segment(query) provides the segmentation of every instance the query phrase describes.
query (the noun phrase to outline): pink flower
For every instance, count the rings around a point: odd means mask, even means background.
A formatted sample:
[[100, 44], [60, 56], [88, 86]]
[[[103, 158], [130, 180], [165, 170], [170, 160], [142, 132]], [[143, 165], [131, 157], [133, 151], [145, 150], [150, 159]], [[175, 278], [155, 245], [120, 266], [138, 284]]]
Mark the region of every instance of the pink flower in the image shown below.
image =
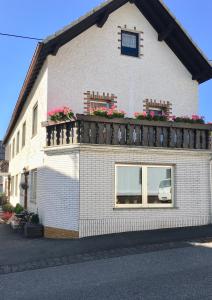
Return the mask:
[[152, 111], [151, 110], [150, 115], [152, 118], [155, 116], [155, 113]]
[[192, 120], [199, 120], [201, 118], [197, 115], [192, 115]]
[[146, 117], [147, 115], [147, 114], [144, 110], [142, 113], [142, 116]]
[[63, 113], [66, 115], [70, 113], [71, 112], [73, 111], [68, 107], [64, 107], [63, 109]]

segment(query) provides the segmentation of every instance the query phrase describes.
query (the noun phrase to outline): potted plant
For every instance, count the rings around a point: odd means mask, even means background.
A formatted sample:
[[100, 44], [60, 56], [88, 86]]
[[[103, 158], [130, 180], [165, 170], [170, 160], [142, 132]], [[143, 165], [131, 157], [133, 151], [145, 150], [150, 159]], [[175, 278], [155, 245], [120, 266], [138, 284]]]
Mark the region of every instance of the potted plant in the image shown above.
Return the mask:
[[204, 118], [203, 116], [194, 115], [193, 114], [191, 118], [188, 116], [182, 116], [180, 117], [172, 116], [172, 120], [175, 122], [191, 123], [196, 124], [203, 124], [205, 123]]
[[155, 113], [153, 112], [148, 113], [146, 112], [136, 112], [134, 115], [136, 119], [141, 120], [156, 121], [168, 121], [168, 119], [166, 115], [155, 115]]
[[124, 118], [126, 113], [125, 112], [124, 110], [118, 110], [116, 106], [114, 104], [111, 108], [101, 107], [93, 109], [90, 110], [91, 115], [99, 116], [108, 118], [112, 119], [113, 118]]
[[48, 112], [48, 119], [53, 122], [55, 123], [59, 123], [73, 120], [74, 118], [74, 114], [72, 110], [68, 107], [65, 106], [63, 107], [56, 108]]
[[29, 222], [26, 223], [24, 227], [24, 233], [25, 237], [30, 238], [38, 238], [43, 237], [43, 226], [40, 222], [38, 214], [32, 214], [31, 218], [30, 218]]
[[10, 203], [7, 203], [3, 205], [2, 208], [3, 212], [2, 219], [6, 222], [13, 216], [14, 208]]

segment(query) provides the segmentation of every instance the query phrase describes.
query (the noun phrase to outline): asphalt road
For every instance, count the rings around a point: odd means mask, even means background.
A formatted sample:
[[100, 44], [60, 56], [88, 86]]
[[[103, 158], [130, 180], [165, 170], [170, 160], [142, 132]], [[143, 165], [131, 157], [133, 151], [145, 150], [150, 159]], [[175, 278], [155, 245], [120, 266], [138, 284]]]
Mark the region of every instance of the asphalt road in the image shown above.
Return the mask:
[[0, 275], [0, 300], [12, 300], [20, 299], [24, 300], [67, 299], [71, 299], [75, 300], [82, 299], [114, 300], [137, 299], [161, 299], [165, 300], [186, 299], [212, 299], [212, 243], [200, 244], [190, 247], [170, 249], [112, 258], [91, 261], [37, 270]]

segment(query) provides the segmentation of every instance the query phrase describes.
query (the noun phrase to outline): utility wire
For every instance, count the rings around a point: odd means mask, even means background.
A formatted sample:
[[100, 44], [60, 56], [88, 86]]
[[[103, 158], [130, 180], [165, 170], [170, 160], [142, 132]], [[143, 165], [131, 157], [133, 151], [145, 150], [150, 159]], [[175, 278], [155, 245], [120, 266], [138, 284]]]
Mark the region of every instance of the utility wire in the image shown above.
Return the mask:
[[0, 31], [0, 35], [3, 36], [11, 37], [18, 38], [27, 39], [40, 41], [44, 39], [32, 37], [19, 35], [5, 33], [1, 33]]

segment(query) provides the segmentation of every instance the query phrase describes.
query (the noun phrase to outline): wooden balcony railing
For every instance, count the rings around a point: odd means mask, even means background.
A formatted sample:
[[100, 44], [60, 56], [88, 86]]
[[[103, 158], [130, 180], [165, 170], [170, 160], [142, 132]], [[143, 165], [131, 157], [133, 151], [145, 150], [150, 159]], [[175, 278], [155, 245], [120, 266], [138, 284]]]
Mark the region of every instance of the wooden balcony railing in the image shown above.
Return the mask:
[[161, 147], [170, 148], [197, 149], [212, 149], [211, 141], [212, 137], [212, 125], [196, 124], [185, 123], [167, 122], [143, 121], [132, 119], [109, 119], [95, 116], [77, 115], [76, 121], [66, 122], [57, 124], [47, 123], [45, 124], [47, 131], [47, 146], [56, 146], [79, 143], [108, 145], [133, 146]]

